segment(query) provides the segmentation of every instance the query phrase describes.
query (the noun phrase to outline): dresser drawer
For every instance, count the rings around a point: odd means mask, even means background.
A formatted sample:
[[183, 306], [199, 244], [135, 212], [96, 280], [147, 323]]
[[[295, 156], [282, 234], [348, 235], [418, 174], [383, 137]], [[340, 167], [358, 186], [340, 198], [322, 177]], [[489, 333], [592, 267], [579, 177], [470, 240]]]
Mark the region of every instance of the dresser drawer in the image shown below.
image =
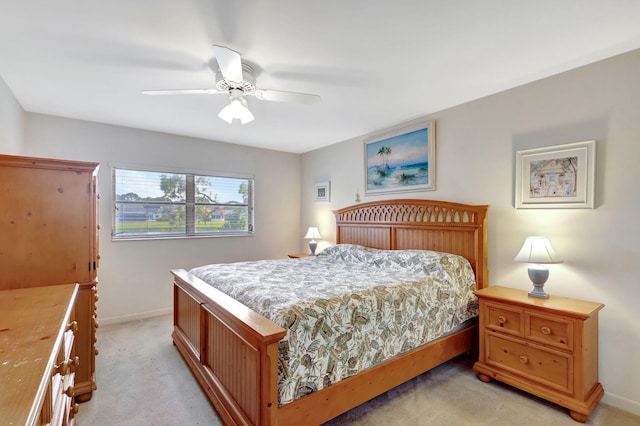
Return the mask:
[[571, 319], [558, 316], [554, 316], [535, 313], [525, 313], [525, 336], [529, 339], [547, 345], [553, 346], [570, 351], [573, 350], [573, 322]]
[[522, 310], [509, 307], [505, 305], [488, 302], [485, 304], [486, 314], [486, 328], [518, 336], [523, 336], [523, 315]]
[[528, 344], [521, 340], [491, 332], [486, 332], [485, 339], [486, 363], [490, 365], [519, 375], [529, 380], [541, 383], [557, 390], [571, 394], [573, 390], [573, 357], [568, 354]]

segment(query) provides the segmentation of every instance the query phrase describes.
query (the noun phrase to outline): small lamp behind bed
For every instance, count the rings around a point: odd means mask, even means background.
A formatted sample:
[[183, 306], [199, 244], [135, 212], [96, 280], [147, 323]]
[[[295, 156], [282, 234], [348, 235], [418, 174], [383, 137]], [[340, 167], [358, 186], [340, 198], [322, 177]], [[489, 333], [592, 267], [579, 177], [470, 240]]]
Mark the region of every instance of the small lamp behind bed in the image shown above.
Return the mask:
[[309, 242], [310, 254], [311, 256], [315, 256], [315, 251], [317, 247], [317, 242], [314, 240], [322, 238], [317, 227], [309, 227], [305, 236], [304, 235], [304, 239], [310, 239], [311, 241]]

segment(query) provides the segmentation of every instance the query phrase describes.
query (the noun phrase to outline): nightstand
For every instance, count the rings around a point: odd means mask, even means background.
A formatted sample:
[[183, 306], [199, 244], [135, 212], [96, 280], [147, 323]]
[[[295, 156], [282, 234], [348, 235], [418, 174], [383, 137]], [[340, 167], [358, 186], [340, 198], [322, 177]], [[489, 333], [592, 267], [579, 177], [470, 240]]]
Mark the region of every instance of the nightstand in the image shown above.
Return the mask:
[[526, 291], [497, 286], [492, 286], [474, 292], [479, 299], [480, 315], [479, 358], [472, 369], [478, 373], [478, 378], [487, 383], [494, 379], [508, 384], [569, 409], [569, 413], [574, 420], [584, 423], [604, 394], [603, 386], [598, 382], [598, 312], [603, 308], [603, 304], [550, 295], [548, 299], [529, 297]]
[[309, 256], [309, 254], [305, 253], [302, 253], [298, 254], [288, 254], [288, 257], [291, 258], [303, 258]]

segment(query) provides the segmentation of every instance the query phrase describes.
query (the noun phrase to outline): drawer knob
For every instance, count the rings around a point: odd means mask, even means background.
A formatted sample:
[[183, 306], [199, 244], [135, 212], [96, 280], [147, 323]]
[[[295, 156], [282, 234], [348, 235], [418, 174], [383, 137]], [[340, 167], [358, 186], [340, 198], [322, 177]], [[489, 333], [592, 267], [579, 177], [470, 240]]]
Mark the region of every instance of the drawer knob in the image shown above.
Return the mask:
[[68, 360], [61, 363], [61, 364], [55, 367], [56, 369], [57, 374], [59, 374], [63, 376], [65, 376], [69, 373], [69, 369], [70, 365]]
[[75, 395], [75, 391], [73, 386], [71, 384], [65, 391], [64, 393], [69, 397], [71, 398], [72, 397]]
[[527, 364], [529, 361], [527, 356], [523, 355], [522, 354], [519, 358], [519, 361], [523, 364]]
[[72, 330], [75, 334], [78, 330], [78, 325], [77, 321], [73, 320], [75, 321], [73, 321], [67, 325], [67, 330]]
[[504, 325], [506, 322], [507, 321], [505, 317], [501, 315], [501, 316], [498, 317], [498, 321], [500, 325]]
[[551, 329], [549, 327], [545, 326], [544, 325], [541, 329], [542, 334], [546, 335], [550, 335], [551, 333]]

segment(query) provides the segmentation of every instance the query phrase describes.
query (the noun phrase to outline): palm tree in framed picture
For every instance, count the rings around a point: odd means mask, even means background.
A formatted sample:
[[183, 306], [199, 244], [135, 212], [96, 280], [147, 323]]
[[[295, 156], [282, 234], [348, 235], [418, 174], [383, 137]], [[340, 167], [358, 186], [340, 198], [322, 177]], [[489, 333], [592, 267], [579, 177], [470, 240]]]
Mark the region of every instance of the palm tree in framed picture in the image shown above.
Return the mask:
[[377, 153], [382, 159], [382, 167], [377, 170], [377, 174], [382, 177], [386, 176], [390, 170], [388, 163], [388, 159], [392, 152], [392, 147], [382, 145], [379, 149]]

